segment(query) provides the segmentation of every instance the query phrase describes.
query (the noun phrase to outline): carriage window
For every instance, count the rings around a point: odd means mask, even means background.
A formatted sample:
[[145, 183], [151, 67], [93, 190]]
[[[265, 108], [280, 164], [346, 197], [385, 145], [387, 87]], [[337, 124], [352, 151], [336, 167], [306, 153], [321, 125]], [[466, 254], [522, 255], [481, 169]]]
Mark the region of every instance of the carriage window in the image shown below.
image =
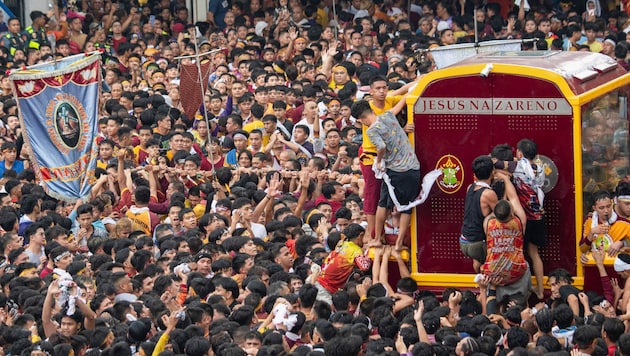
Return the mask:
[[582, 148], [584, 211], [585, 216], [589, 212], [592, 205], [592, 195], [599, 190], [613, 191], [619, 181], [628, 175], [628, 88], [626, 87], [597, 98], [582, 107]]

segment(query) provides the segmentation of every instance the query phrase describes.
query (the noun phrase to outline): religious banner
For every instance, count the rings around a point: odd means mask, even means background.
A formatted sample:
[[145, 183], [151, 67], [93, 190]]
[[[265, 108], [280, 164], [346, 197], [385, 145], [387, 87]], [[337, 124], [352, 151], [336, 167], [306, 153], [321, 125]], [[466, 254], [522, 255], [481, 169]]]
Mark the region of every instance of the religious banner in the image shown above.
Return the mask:
[[[205, 60], [200, 63], [200, 68], [198, 68], [196, 63], [180, 63], [180, 98], [182, 106], [186, 115], [189, 120], [195, 117], [195, 113], [200, 109], [206, 89], [208, 85], [209, 75], [211, 74], [210, 61]], [[200, 78], [199, 71], [201, 71], [202, 83]]]
[[14, 71], [10, 76], [19, 110], [20, 121], [31, 159], [31, 163], [38, 179], [43, 185], [49, 195], [55, 198], [71, 202], [89, 195], [94, 178], [98, 148], [96, 142], [98, 130], [98, 109], [101, 75], [99, 54], [87, 55], [82, 54], [64, 58], [55, 62], [45, 63]]

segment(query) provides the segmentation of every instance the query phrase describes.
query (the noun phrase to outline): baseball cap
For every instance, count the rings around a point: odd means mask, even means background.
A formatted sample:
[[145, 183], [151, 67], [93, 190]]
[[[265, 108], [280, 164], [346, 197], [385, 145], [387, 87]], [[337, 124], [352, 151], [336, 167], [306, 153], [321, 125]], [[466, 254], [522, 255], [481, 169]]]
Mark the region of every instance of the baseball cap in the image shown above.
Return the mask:
[[199, 252], [195, 257], [195, 262], [199, 262], [200, 260], [204, 258], [208, 258], [208, 259], [212, 260], [212, 255], [208, 253], [203, 252]]
[[39, 18], [42, 17], [46, 17], [46, 14], [41, 11], [37, 10], [30, 12], [30, 17], [32, 21], [34, 21]]

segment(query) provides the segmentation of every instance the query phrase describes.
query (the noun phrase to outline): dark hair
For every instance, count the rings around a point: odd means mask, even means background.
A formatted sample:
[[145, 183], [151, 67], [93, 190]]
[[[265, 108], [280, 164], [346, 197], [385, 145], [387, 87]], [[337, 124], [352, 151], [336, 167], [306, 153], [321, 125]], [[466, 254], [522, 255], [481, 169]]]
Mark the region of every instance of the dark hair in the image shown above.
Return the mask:
[[301, 124], [299, 124], [294, 127], [294, 130], [302, 130], [305, 135], [310, 135], [310, 128], [308, 126]]
[[207, 354], [212, 345], [206, 338], [202, 337], [193, 337], [185, 343], [184, 351], [186, 355], [193, 356], [203, 356]]
[[578, 327], [575, 331], [573, 335], [573, 343], [580, 349], [587, 349], [592, 345], [593, 341], [600, 337], [601, 333], [595, 326], [589, 325], [583, 325]]
[[570, 307], [566, 304], [560, 304], [553, 309], [553, 315], [555, 320], [558, 327], [562, 329], [570, 327], [574, 321], [574, 317], [573, 312]]
[[505, 161], [512, 161], [514, 157], [513, 156], [512, 147], [507, 144], [499, 144], [495, 146], [494, 146], [491, 152], [490, 156], [493, 158], [497, 158], [498, 160]]
[[533, 160], [537, 154], [537, 150], [538, 150], [537, 144], [533, 141], [529, 139], [521, 139], [517, 144], [517, 149], [521, 151], [522, 152], [524, 157], [530, 160]]
[[384, 81], [382, 82], [387, 82], [386, 78], [381, 75], [378, 75], [373, 77], [369, 80], [369, 84], [371, 87], [374, 83]]
[[542, 335], [537, 339], [536, 346], [540, 346], [544, 347], [547, 351], [548, 352], [557, 352], [562, 350], [562, 346], [559, 341], [555, 337], [548, 335]]
[[148, 204], [150, 200], [150, 195], [151, 195], [149, 187], [143, 186], [138, 186], [135, 191], [134, 194], [135, 199], [137, 203], [142, 204]]
[[20, 202], [20, 214], [24, 215], [33, 213], [33, 212], [38, 205], [39, 203], [39, 198], [34, 195], [27, 195], [23, 196]]
[[[337, 331], [335, 327], [329, 321], [322, 319], [318, 319], [315, 323], [315, 328], [312, 330], [316, 329], [319, 334], [323, 340], [324, 341], [326, 342], [332, 339], [337, 335]], [[312, 331], [311, 333], [311, 338], [312, 336]]]
[[232, 293], [232, 298], [236, 300], [239, 296], [239, 288], [237, 283], [233, 279], [225, 277], [218, 277], [212, 280], [215, 287], [221, 286], [224, 289]]
[[599, 191], [598, 191], [593, 194], [593, 198], [592, 200], [594, 204], [601, 200], [608, 199], [612, 199], [611, 193], [605, 190], [601, 190]]
[[347, 240], [353, 240], [357, 238], [363, 233], [365, 232], [365, 229], [360, 225], [355, 223], [351, 223], [344, 229], [343, 233], [345, 236]]
[[351, 110], [351, 115], [356, 118], [358, 119], [362, 118], [366, 113], [374, 112], [373, 111], [367, 100], [358, 100], [352, 105]]
[[468, 356], [473, 354], [479, 351], [479, 345], [475, 338], [469, 337], [467, 337], [461, 340], [465, 342], [463, 343], [461, 349], [464, 354], [464, 355]]
[[625, 59], [628, 53], [628, 46], [625, 42], [621, 42], [617, 44], [616, 45], [614, 51], [615, 57], [618, 58], [623, 58]]
[[621, 356], [626, 356], [630, 355], [630, 333], [625, 333], [621, 335], [617, 344], [618, 346], [618, 350]]
[[317, 289], [314, 285], [310, 284], [304, 284], [300, 289], [299, 293], [299, 297], [300, 301], [302, 307], [307, 308], [311, 308], [314, 304], [316, 299], [317, 293]]
[[0, 227], [5, 231], [11, 231], [14, 227], [17, 222], [18, 222], [18, 218], [16, 214], [11, 212], [3, 212], [3, 214], [0, 214]]
[[506, 336], [507, 340], [507, 344], [510, 349], [513, 349], [517, 347], [521, 347], [526, 348], [529, 341], [529, 336], [526, 331], [522, 328], [517, 326], [513, 326], [507, 331]]
[[478, 179], [482, 180], [490, 178], [491, 175], [494, 169], [494, 164], [490, 156], [484, 155], [476, 157], [472, 163], [473, 172]]
[[553, 326], [554, 318], [553, 314], [551, 310], [547, 308], [543, 308], [537, 312], [535, 316], [536, 322], [540, 331], [543, 333], [547, 334], [551, 332]]
[[81, 204], [77, 209], [77, 216], [79, 216], [85, 214], [93, 214], [93, 206], [90, 204]]
[[621, 335], [624, 333], [625, 329], [624, 323], [620, 320], [616, 318], [606, 318], [603, 324], [603, 329], [606, 333], [608, 338], [615, 343], [619, 340]]
[[561, 268], [558, 268], [553, 270], [549, 273], [548, 278], [555, 277], [557, 283], [558, 282], [563, 281], [569, 284], [573, 284], [573, 279], [571, 274], [570, 273], [570, 272], [565, 269]]
[[511, 214], [511, 203], [506, 200], [501, 200], [495, 205], [494, 212], [494, 213], [497, 219], [502, 222], [506, 222], [510, 216]]
[[326, 199], [330, 199], [332, 196], [336, 191], [336, 187], [341, 185], [339, 182], [335, 181], [330, 181], [325, 183], [324, 183], [321, 188], [321, 192], [322, 194]]
[[620, 181], [615, 189], [615, 196], [630, 195], [630, 182], [622, 181]]

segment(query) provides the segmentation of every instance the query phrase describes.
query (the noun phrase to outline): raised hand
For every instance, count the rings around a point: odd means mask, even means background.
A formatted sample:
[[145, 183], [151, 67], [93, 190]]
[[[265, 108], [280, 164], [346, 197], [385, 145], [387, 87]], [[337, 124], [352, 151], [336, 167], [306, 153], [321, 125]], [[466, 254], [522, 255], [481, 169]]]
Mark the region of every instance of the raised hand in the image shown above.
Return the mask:
[[422, 318], [424, 310], [424, 304], [422, 300], [421, 299], [418, 303], [416, 310], [414, 312], [414, 319], [416, 322], [417, 323], [422, 322]]
[[271, 197], [274, 198], [278, 196], [281, 192], [281, 183], [280, 176], [278, 173], [274, 173], [270, 179], [268, 186], [267, 194]]
[[298, 37], [299, 35], [296, 27], [290, 27], [288, 31], [290, 39], [293, 41], [295, 41]]

